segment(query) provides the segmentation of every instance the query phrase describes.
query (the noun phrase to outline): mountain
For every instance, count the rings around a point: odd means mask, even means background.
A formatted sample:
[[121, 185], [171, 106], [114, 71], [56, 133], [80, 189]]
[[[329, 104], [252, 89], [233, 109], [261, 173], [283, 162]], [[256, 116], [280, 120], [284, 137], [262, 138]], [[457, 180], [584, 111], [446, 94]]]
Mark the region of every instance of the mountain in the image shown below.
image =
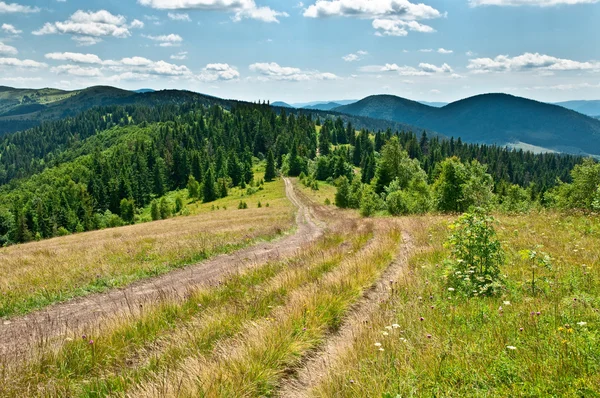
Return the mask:
[[[184, 90], [164, 90], [139, 93], [108, 86], [97, 86], [71, 92], [54, 89], [18, 89], [7, 87], [0, 87], [0, 135], [35, 127], [46, 121], [56, 120], [76, 115], [85, 110], [99, 106], [126, 105], [143, 105], [152, 107], [167, 104], [178, 105], [187, 103], [200, 104], [209, 107], [216, 105], [228, 109], [238, 105], [246, 105], [246, 102], [219, 98]], [[276, 102], [270, 105], [276, 108], [285, 108], [288, 114], [308, 114], [315, 119], [337, 118], [341, 117], [345, 123], [351, 122], [356, 129], [384, 130], [390, 128], [394, 130], [415, 131], [421, 131], [422, 129], [402, 123], [344, 114], [337, 112], [314, 109], [298, 109], [282, 102]]]
[[147, 93], [154, 92], [157, 90], [146, 88], [141, 88], [143, 89], [133, 90], [133, 92], [138, 93]]
[[358, 101], [359, 100], [330, 100], [328, 101], [315, 101], [303, 103], [296, 103], [290, 104], [294, 107], [299, 108], [304, 108], [317, 105], [329, 103], [336, 103], [340, 105], [340, 106], [347, 105], [351, 104]]
[[279, 101], [271, 103], [271, 106], [275, 107], [290, 108], [294, 108], [294, 107], [286, 103], [281, 101]]
[[440, 108], [449, 104], [446, 102], [434, 102], [418, 101], [421, 103], [425, 105], [431, 106], [434, 107]]
[[572, 101], [560, 102], [553, 104], [567, 108], [589, 116], [595, 117], [600, 115], [600, 100], [576, 100]]
[[330, 102], [328, 103], [322, 103], [303, 107], [303, 109], [307, 109], [318, 110], [328, 111], [340, 106], [342, 106], [343, 105], [335, 102]]
[[505, 145], [528, 145], [542, 151], [550, 150], [569, 153], [600, 155], [600, 121], [559, 106], [504, 94], [484, 94], [454, 102], [440, 108], [429, 106], [403, 98], [387, 95], [371, 96], [351, 105], [338, 107], [334, 111], [379, 119], [386, 119], [426, 128], [447, 136], [460, 137], [463, 141], [470, 142]]

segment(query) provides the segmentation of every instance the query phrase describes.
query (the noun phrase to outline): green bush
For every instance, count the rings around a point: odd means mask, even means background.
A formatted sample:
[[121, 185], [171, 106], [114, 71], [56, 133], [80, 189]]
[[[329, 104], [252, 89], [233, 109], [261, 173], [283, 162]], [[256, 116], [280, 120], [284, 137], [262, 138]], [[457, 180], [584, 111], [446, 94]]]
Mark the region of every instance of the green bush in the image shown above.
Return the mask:
[[448, 287], [468, 297], [475, 296], [491, 296], [497, 294], [503, 284], [499, 269], [504, 260], [504, 252], [498, 239], [494, 227], [495, 219], [486, 214], [482, 209], [478, 208], [463, 215], [454, 223], [449, 226], [453, 232], [447, 240], [446, 245], [451, 251], [450, 258], [445, 261]]

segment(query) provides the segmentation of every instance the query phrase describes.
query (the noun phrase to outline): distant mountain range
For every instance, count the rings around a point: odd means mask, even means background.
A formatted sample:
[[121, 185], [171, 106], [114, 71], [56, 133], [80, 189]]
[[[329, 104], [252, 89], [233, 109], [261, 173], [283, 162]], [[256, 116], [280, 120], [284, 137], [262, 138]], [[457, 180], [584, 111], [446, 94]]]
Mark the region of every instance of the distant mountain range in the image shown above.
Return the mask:
[[[0, 87], [0, 135], [30, 128], [39, 125], [45, 121], [54, 120], [76, 115], [82, 111], [98, 106], [123, 105], [135, 104], [151, 106], [163, 104], [181, 104], [187, 102], [201, 103], [206, 106], [218, 105], [230, 110], [233, 106], [247, 104], [243, 101], [229, 100], [183, 90], [168, 90], [156, 91], [149, 89], [130, 91], [108, 86], [96, 86], [80, 90], [68, 91], [48, 88], [40, 89], [19, 89], [8, 87]], [[318, 109], [298, 109], [289, 108], [288, 113], [302, 114], [309, 114], [314, 118], [340, 117], [346, 122], [351, 122], [357, 129], [366, 128], [372, 130], [384, 130], [389, 127], [395, 130], [418, 130], [418, 128], [400, 122], [377, 120], [367, 117], [342, 114], [330, 111], [322, 111]], [[289, 107], [283, 103], [272, 103], [276, 107]]]
[[[346, 122], [350, 122], [357, 128], [402, 130], [458, 137], [467, 142], [490, 143], [538, 151], [555, 151], [571, 153], [600, 155], [600, 120], [562, 107], [504, 94], [486, 94], [472, 97], [439, 107], [441, 103], [430, 105], [390, 95], [375, 95], [356, 102], [350, 100], [291, 105], [281, 102], [271, 104], [274, 108], [285, 109], [291, 114], [309, 114], [314, 118], [340, 117]], [[105, 86], [97, 86], [81, 90], [67, 91], [49, 88], [39, 89], [18, 89], [0, 86], [0, 135], [37, 126], [44, 121], [64, 118], [96, 106], [139, 104], [150, 106], [168, 103], [177, 104], [188, 102], [200, 103], [206, 106], [218, 105], [228, 109], [245, 103], [241, 101], [222, 99], [188, 91], [174, 90], [155, 91], [150, 89], [143, 89], [136, 92]], [[593, 104], [597, 101], [575, 101], [589, 112], [594, 112]], [[294, 105], [303, 105], [308, 108], [298, 109]], [[571, 102], [570, 106], [578, 105]]]
[[571, 153], [600, 155], [600, 121], [563, 107], [504, 94], [484, 94], [454, 102], [440, 108], [430, 106], [414, 101], [390, 95], [381, 95], [371, 96], [353, 104], [335, 108], [334, 111], [379, 119], [401, 122], [435, 131], [446, 136], [461, 137], [462, 141], [515, 146], [544, 151], [554, 151]]
[[351, 104], [356, 102], [359, 100], [340, 100], [336, 101], [318, 101], [306, 103], [299, 103], [289, 104], [285, 102], [279, 101], [273, 103], [270, 105], [277, 107], [318, 110], [328, 111], [340, 106]]
[[600, 116], [600, 100], [576, 100], [572, 101], [560, 102], [554, 104], [579, 112], [586, 115], [596, 117]]

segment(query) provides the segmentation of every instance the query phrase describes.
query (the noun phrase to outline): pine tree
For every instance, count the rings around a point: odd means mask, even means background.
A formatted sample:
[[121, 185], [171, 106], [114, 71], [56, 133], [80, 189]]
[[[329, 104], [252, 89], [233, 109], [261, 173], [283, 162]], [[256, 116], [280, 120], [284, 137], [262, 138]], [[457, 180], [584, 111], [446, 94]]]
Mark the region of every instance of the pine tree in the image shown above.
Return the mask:
[[195, 176], [190, 175], [188, 179], [187, 190], [188, 188], [188, 197], [192, 199], [197, 199], [199, 196], [199, 184], [195, 178], [193, 177]]
[[212, 166], [210, 166], [207, 171], [205, 175], [203, 189], [203, 202], [206, 203], [211, 202], [217, 199], [216, 184], [215, 175]]
[[159, 204], [157, 200], [153, 200], [151, 204], [151, 216], [153, 221], [156, 221], [161, 219], [161, 215], [159, 207]]
[[273, 153], [271, 149], [270, 148], [268, 152], [267, 159], [266, 168], [264, 178], [265, 181], [269, 182], [274, 180], [276, 176], [275, 161]]
[[128, 224], [133, 224], [135, 217], [135, 203], [133, 199], [122, 199], [120, 205], [120, 215], [123, 221]]

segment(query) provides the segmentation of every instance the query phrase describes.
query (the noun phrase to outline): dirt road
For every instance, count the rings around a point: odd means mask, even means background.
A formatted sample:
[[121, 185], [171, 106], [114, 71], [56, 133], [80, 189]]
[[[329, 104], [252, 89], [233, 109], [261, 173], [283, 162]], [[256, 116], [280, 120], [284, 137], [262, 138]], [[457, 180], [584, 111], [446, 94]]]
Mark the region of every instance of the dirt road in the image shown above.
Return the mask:
[[299, 198], [289, 180], [285, 178], [286, 196], [298, 209], [296, 218], [297, 228], [295, 233], [272, 242], [260, 244], [243, 249], [232, 254], [218, 256], [214, 258], [158, 277], [137, 282], [127, 287], [100, 294], [95, 294], [52, 306], [26, 316], [12, 319], [0, 323], [0, 359], [18, 358], [36, 345], [60, 336], [67, 336], [80, 331], [93, 330], [112, 317], [135, 313], [146, 304], [166, 296], [183, 298], [190, 289], [217, 283], [228, 274], [280, 257], [286, 257], [295, 253], [301, 246], [315, 240], [323, 234], [323, 224], [314, 217], [308, 205]]

